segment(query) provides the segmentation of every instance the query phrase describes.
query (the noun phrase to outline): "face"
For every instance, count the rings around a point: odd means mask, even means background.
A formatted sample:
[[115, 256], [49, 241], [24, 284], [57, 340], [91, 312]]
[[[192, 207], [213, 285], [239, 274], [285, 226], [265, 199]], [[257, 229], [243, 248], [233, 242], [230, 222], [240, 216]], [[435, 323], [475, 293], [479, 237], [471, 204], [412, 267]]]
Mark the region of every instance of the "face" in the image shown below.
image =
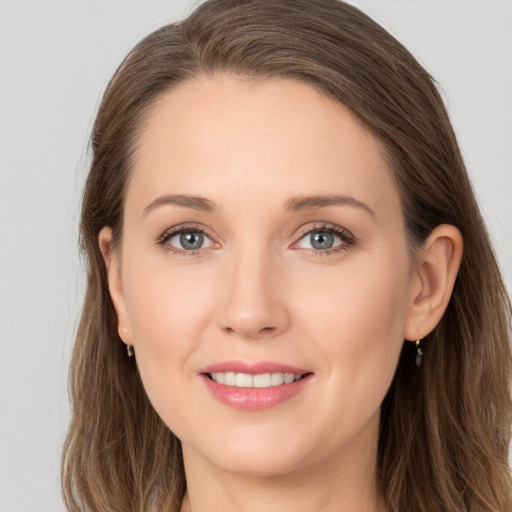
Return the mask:
[[343, 106], [324, 97], [308, 85], [288, 80], [250, 81], [225, 75], [189, 81], [162, 96], [147, 118], [138, 146], [126, 197], [123, 241], [109, 268], [111, 291], [119, 319], [119, 330], [124, 342], [134, 346], [136, 360], [148, 396], [160, 417], [182, 441], [185, 460], [195, 460], [228, 471], [259, 475], [280, 474], [309, 467], [328, 467], [333, 460], [353, 462], [368, 455], [376, 446], [380, 405], [393, 378], [404, 337], [404, 328], [411, 300], [412, 267], [407, 251], [399, 196], [377, 142]]

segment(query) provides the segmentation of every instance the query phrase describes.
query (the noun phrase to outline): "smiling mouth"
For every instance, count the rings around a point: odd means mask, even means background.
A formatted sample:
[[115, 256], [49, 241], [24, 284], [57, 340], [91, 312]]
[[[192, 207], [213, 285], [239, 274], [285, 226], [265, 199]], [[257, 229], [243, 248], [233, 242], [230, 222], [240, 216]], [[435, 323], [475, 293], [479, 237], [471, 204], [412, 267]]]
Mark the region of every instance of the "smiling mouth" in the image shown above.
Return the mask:
[[212, 372], [205, 375], [210, 379], [218, 383], [223, 385], [241, 388], [267, 388], [289, 384], [302, 379], [311, 374], [311, 373], [298, 374], [288, 373], [278, 373], [280, 372], [257, 374], [253, 375], [244, 373], [228, 372]]

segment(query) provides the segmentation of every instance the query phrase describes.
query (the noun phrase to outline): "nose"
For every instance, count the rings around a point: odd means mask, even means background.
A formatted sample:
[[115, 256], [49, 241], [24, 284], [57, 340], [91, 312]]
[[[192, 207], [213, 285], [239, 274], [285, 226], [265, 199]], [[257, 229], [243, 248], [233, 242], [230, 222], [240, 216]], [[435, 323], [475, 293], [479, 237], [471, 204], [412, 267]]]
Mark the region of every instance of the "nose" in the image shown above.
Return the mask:
[[286, 294], [282, 269], [270, 254], [254, 253], [233, 256], [232, 261], [228, 264], [221, 283], [222, 291], [219, 303], [218, 316], [219, 327], [225, 332], [231, 334], [237, 334], [240, 338], [253, 340], [274, 337], [283, 332], [290, 326], [290, 316], [286, 301]]

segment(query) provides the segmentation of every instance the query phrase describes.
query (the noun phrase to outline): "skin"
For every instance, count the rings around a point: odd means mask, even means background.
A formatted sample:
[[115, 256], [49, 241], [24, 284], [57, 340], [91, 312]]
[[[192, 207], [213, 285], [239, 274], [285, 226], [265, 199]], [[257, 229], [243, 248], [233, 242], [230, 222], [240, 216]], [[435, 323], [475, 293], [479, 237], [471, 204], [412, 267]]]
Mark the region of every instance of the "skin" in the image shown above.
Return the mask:
[[[112, 250], [110, 229], [101, 231], [99, 242], [107, 265], [111, 295], [118, 315], [121, 339], [133, 347], [147, 395], [163, 420], [182, 442], [188, 490], [182, 511], [366, 511], [385, 510], [377, 497], [375, 471], [380, 405], [390, 385], [404, 340], [415, 340], [433, 329], [442, 315], [452, 289], [463, 246], [459, 232], [451, 226], [438, 226], [414, 260], [407, 249], [400, 199], [378, 143], [342, 105], [324, 97], [308, 85], [288, 80], [254, 81], [223, 75], [190, 81], [162, 95], [147, 118], [138, 145], [126, 197], [122, 243], [118, 251]], [[299, 395], [264, 411], [235, 410], [219, 402], [207, 391], [198, 371], [206, 365], [228, 360], [273, 361], [308, 369], [314, 374]], [[188, 252], [180, 244], [180, 236], [162, 238], [171, 228], [202, 230], [207, 235], [200, 249]], [[295, 209], [288, 206], [296, 198], [334, 195], [352, 198], [348, 202]], [[342, 229], [329, 250], [312, 250], [310, 232], [322, 233], [331, 228]], [[169, 195], [199, 196], [215, 206], [209, 211], [160, 199]]]

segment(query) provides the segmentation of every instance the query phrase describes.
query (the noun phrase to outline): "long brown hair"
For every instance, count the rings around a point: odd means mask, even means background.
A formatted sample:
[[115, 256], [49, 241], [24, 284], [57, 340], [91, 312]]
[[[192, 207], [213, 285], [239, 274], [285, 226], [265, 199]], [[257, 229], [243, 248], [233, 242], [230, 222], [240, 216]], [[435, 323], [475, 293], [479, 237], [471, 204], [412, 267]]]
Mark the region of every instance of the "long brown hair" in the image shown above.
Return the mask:
[[87, 264], [87, 290], [71, 366], [72, 420], [63, 453], [63, 493], [69, 511], [178, 511], [186, 488], [179, 441], [159, 418], [146, 397], [134, 361], [127, 359], [124, 345], [118, 337], [116, 315], [109, 296], [106, 274], [98, 243], [100, 228], [110, 226], [118, 243], [122, 234], [124, 197], [137, 140], [145, 114], [159, 96], [177, 84], [195, 76], [223, 72], [261, 79], [279, 77], [303, 81], [346, 106], [383, 144], [401, 197], [411, 252], [418, 248], [437, 224], [454, 224], [463, 234], [465, 250], [452, 297], [440, 325], [425, 339], [424, 363], [419, 369], [414, 366], [413, 345], [405, 342], [394, 380], [382, 406], [378, 459], [378, 486], [387, 508], [392, 512], [473, 511], [512, 511], [512, 489], [507, 460], [512, 416], [509, 382], [512, 366], [510, 343], [510, 304], [450, 121], [433, 79], [400, 43], [358, 9], [336, 0], [209, 0], [182, 22], [165, 26], [142, 40], [121, 64], [106, 89], [92, 133], [92, 162], [82, 201], [81, 241]]

